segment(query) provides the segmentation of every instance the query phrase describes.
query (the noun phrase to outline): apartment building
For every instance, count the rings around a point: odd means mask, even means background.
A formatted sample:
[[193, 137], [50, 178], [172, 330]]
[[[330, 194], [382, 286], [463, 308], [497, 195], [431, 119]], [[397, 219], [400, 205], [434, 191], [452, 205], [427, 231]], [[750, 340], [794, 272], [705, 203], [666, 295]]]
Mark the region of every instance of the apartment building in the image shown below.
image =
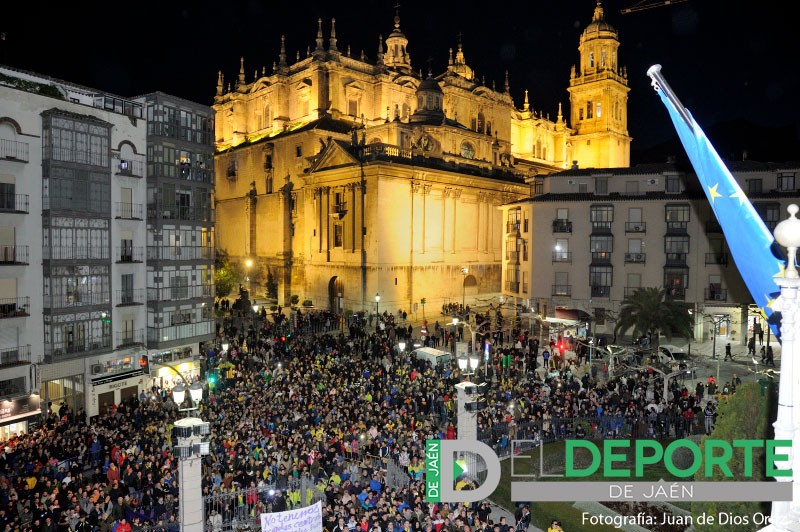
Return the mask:
[[[717, 334], [733, 342], [743, 342], [755, 323], [764, 324], [729, 252], [726, 239], [747, 237], [743, 235], [724, 235], [691, 167], [673, 162], [614, 169], [572, 169], [546, 176], [536, 182], [532, 198], [502, 206], [505, 222], [503, 284], [505, 296], [543, 316], [569, 316], [588, 322], [593, 333], [613, 335], [614, 322], [623, 300], [640, 287], [661, 287], [673, 298], [686, 302], [695, 317], [695, 340], [709, 338], [717, 324]], [[748, 160], [729, 162], [728, 167], [770, 230], [787, 215], [786, 206], [799, 200], [797, 181], [800, 163], [763, 163]]]
[[[196, 358], [204, 342], [213, 339], [213, 251], [194, 252], [204, 242], [213, 247], [212, 236], [195, 236], [195, 228], [204, 226], [203, 235], [210, 234], [212, 171], [180, 174], [181, 160], [170, 147], [202, 144], [204, 138], [178, 139], [185, 132], [178, 128], [173, 139], [163, 134], [150, 136], [145, 112], [167, 95], [156, 94], [129, 99], [38, 74], [0, 66], [0, 368], [0, 440], [28, 430], [40, 421], [39, 414], [66, 401], [75, 411], [83, 407], [90, 418], [111, 405], [147, 390], [160, 375], [150, 375], [148, 360], [168, 358], [173, 365]], [[186, 180], [207, 183], [200, 216], [177, 211], [166, 219], [159, 215], [156, 190], [169, 189], [168, 182]], [[171, 329], [162, 326], [175, 308], [190, 314], [180, 323], [200, 326]], [[166, 154], [176, 171], [150, 169], [148, 154]], [[193, 269], [173, 285], [167, 271]], [[206, 152], [194, 151], [193, 163], [211, 155], [210, 140]], [[192, 210], [196, 203], [177, 201], [172, 202]], [[161, 233], [168, 230], [165, 252]], [[176, 293], [164, 294], [175, 286], [183, 287]], [[192, 105], [180, 102], [184, 110]]]

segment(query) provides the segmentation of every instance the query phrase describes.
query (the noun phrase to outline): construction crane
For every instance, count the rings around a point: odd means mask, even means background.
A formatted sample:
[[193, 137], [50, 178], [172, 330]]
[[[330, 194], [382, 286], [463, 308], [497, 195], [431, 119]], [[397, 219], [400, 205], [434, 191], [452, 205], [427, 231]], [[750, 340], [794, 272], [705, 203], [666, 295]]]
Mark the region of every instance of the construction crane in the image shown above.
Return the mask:
[[682, 3], [689, 0], [641, 0], [630, 7], [621, 9], [623, 15], [648, 9]]

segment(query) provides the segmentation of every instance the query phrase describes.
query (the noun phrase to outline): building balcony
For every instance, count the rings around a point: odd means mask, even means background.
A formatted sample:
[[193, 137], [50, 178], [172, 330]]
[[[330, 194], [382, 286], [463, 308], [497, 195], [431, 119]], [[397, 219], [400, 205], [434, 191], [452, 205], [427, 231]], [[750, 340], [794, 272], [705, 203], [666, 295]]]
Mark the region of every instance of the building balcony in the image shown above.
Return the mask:
[[166, 220], [189, 221], [209, 223], [214, 223], [214, 213], [210, 206], [181, 206], [173, 204], [161, 204], [147, 203], [147, 216], [148, 220]]
[[705, 301], [727, 301], [727, 289], [717, 288], [712, 289], [707, 287], [704, 291], [704, 297]]
[[73, 358], [76, 356], [82, 356], [103, 350], [110, 349], [112, 344], [110, 334], [80, 338], [76, 337], [71, 340], [53, 342], [51, 343], [45, 342], [44, 349], [45, 362], [51, 363], [60, 359]]
[[506, 281], [505, 286], [505, 290], [509, 292], [518, 293], [519, 291], [519, 287], [520, 283], [517, 281]]
[[45, 162], [55, 161], [68, 162], [101, 168], [108, 169], [109, 165], [109, 158], [107, 152], [99, 151], [92, 151], [88, 149], [75, 149], [63, 147], [51, 146], [45, 146], [43, 149], [43, 158]]
[[26, 317], [30, 316], [29, 312], [30, 306], [30, 297], [20, 297], [18, 298], [0, 298], [0, 319], [19, 317]]
[[115, 202], [115, 218], [118, 219], [139, 220], [143, 220], [144, 208], [142, 204], [121, 202]]
[[31, 360], [31, 345], [20, 345], [15, 347], [0, 349], [0, 367], [5, 367], [23, 364], [30, 364]]
[[141, 305], [145, 303], [145, 289], [133, 289], [129, 290], [116, 290], [114, 301], [115, 306], [124, 306]]
[[717, 233], [721, 234], [722, 230], [721, 226], [718, 221], [715, 220], [711, 221], [707, 221], [705, 224], [705, 233]]
[[688, 234], [688, 222], [684, 221], [667, 221], [666, 233], [669, 235], [684, 235]]
[[115, 337], [115, 344], [116, 348], [121, 348], [145, 344], [145, 334], [144, 329], [135, 329], [137, 330], [121, 331], [116, 332]]
[[670, 297], [674, 299], [685, 299], [685, 288], [679, 287], [665, 286], [664, 290], [667, 297]]
[[171, 301], [197, 299], [208, 299], [214, 297], [214, 284], [201, 284], [197, 285], [179, 286], [159, 288], [147, 288], [147, 301], [154, 302]]
[[591, 223], [591, 235], [608, 235], [612, 234], [612, 222], [608, 221], [596, 221]]
[[210, 320], [206, 321], [161, 327], [147, 327], [147, 343], [150, 348], [162, 343], [182, 341], [199, 337], [205, 337], [212, 336], [216, 333], [214, 320]]
[[712, 264], [727, 265], [729, 261], [729, 254], [721, 252], [719, 253], [705, 253], [705, 264]]
[[147, 260], [162, 261], [195, 260], [214, 260], [214, 248], [207, 246], [147, 246]]
[[50, 247], [44, 246], [42, 250], [43, 256], [43, 260], [109, 260], [109, 254], [110, 250], [105, 246], [90, 246]]
[[591, 252], [591, 264], [596, 265], [604, 265], [611, 264], [611, 252], [605, 251], [600, 251], [596, 252]]
[[115, 175], [122, 176], [127, 176], [140, 178], [145, 176], [145, 159], [142, 157], [130, 157], [125, 159], [117, 158], [115, 157], [113, 161]]
[[666, 255], [666, 266], [677, 266], [686, 267], [687, 265], [686, 258], [687, 260], [687, 253], [677, 253], [667, 252]]
[[646, 233], [646, 222], [625, 222], [625, 233]]
[[553, 233], [572, 233], [572, 222], [568, 220], [561, 219], [553, 220], [552, 229]]
[[203, 167], [192, 166], [191, 164], [185, 163], [178, 163], [178, 176], [182, 179], [189, 181], [193, 181], [211, 183], [211, 171]]
[[23, 194], [4, 193], [0, 192], [0, 212], [11, 213], [29, 213], [29, 195]]
[[5, 139], [0, 139], [0, 159], [24, 162], [29, 162], [29, 143]]
[[0, 245], [0, 265], [25, 265], [29, 264], [29, 246], [7, 245]]
[[144, 246], [117, 246], [115, 253], [115, 263], [142, 263], [144, 260]]
[[506, 253], [506, 260], [512, 262], [519, 263], [520, 259], [521, 259], [521, 255], [520, 251], [516, 250], [507, 250]]
[[508, 221], [506, 224], [506, 233], [518, 233], [520, 230], [520, 222], [518, 221]]
[[572, 253], [567, 251], [553, 251], [552, 254], [552, 262], [561, 262], [572, 263]]
[[627, 298], [634, 296], [635, 292], [641, 289], [641, 287], [636, 286], [638, 287], [624, 287], [624, 297]]
[[567, 284], [565, 285], [552, 285], [552, 289], [551, 296], [562, 296], [571, 297], [571, 285]]
[[75, 291], [70, 293], [65, 294], [43, 295], [43, 301], [44, 307], [48, 309], [52, 309], [106, 305], [110, 305], [110, 297], [109, 293], [99, 292], [83, 292]]
[[591, 297], [600, 297], [605, 298], [610, 297], [611, 288], [610, 286], [596, 285], [591, 285]]
[[646, 253], [640, 253], [642, 252], [635, 253], [627, 252], [624, 256], [624, 261], [627, 263], [645, 263], [646, 259]]

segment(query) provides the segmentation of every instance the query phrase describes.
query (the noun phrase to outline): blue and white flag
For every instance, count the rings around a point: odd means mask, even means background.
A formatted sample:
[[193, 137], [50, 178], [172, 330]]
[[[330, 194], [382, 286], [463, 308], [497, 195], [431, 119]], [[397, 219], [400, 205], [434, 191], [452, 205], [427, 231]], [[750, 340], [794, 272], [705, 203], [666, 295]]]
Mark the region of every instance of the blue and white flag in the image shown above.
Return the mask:
[[660, 74], [660, 65], [654, 65], [647, 72], [653, 81], [653, 85], [667, 109], [687, 154], [720, 225], [735, 263], [755, 303], [763, 312], [775, 336], [780, 340], [780, 313], [772, 309], [773, 304], [780, 294], [780, 289], [773, 279], [774, 274], [783, 273], [785, 266], [785, 255], [745, 194], [688, 110], [683, 106]]

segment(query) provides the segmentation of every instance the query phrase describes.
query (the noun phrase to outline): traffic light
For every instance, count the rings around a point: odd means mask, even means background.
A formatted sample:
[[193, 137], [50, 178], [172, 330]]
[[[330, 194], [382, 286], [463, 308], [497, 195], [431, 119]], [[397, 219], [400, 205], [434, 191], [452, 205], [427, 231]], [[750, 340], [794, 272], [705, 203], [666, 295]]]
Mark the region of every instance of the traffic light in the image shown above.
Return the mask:
[[147, 354], [142, 354], [139, 358], [139, 364], [144, 373], [145, 374], [149, 376], [150, 374], [149, 355]]

